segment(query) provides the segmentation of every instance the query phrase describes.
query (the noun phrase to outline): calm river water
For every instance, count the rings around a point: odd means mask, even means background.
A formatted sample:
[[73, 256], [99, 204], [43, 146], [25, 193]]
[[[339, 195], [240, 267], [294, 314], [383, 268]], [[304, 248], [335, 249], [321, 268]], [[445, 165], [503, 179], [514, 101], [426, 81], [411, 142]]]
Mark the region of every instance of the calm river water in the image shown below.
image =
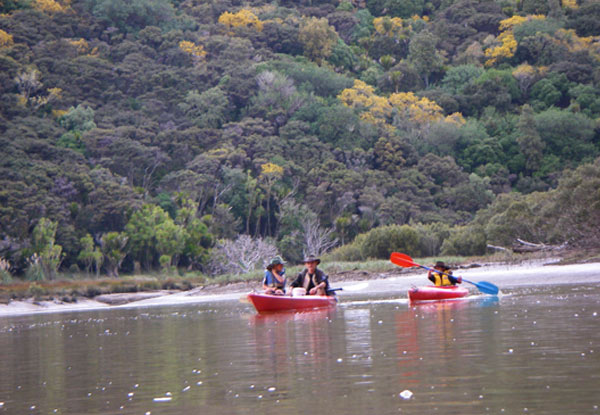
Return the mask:
[[408, 307], [405, 292], [394, 296], [380, 294], [343, 296], [335, 309], [292, 314], [257, 315], [250, 305], [231, 300], [197, 304], [6, 317], [0, 317], [0, 414], [315, 414], [562, 414], [600, 414], [600, 289], [596, 283], [553, 286], [517, 287], [502, 297], [473, 296], [463, 300]]

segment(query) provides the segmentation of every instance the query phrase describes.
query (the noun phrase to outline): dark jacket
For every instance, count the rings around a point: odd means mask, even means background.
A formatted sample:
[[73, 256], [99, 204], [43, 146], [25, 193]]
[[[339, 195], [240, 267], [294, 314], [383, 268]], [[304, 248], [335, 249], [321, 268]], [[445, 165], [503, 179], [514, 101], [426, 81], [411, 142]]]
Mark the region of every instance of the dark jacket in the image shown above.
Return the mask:
[[[314, 276], [310, 276], [310, 280], [306, 288], [307, 292], [314, 287], [324, 281], [326, 284], [325, 289], [326, 293], [329, 289], [328, 276], [324, 272], [317, 268], [315, 272]], [[291, 288], [300, 287], [305, 287], [304, 282], [307, 275], [308, 270], [304, 269], [303, 271], [299, 273], [294, 281], [290, 285]]]

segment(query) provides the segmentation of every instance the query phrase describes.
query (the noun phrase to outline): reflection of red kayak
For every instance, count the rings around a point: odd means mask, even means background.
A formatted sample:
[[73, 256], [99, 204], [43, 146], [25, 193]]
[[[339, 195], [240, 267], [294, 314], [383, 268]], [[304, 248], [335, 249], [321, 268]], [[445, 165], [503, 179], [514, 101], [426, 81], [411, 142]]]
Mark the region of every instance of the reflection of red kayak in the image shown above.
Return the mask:
[[247, 296], [258, 312], [267, 312], [291, 310], [302, 310], [334, 306], [338, 300], [333, 296], [326, 296], [310, 295], [293, 297], [289, 296], [272, 295], [257, 293], [251, 293]]
[[456, 286], [440, 287], [442, 286], [426, 286], [416, 288], [418, 287], [411, 288], [408, 292], [409, 301], [420, 301], [441, 300], [459, 298], [466, 296], [469, 292], [468, 289], [462, 287]]

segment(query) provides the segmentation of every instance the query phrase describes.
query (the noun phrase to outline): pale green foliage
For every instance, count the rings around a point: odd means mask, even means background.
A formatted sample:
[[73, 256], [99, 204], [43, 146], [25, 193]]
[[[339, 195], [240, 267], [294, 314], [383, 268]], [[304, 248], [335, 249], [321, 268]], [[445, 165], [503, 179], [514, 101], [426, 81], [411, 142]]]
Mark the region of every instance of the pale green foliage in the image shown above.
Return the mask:
[[127, 254], [126, 247], [127, 247], [128, 237], [124, 233], [118, 232], [109, 232], [101, 237], [101, 250], [105, 258], [109, 276], [118, 277], [118, 272], [123, 260]]
[[204, 128], [220, 128], [223, 123], [227, 121], [229, 102], [227, 96], [219, 86], [216, 86], [200, 93], [196, 90], [188, 92], [183, 102], [178, 107], [183, 111], [188, 118], [192, 119], [197, 126]]
[[12, 282], [12, 276], [10, 272], [11, 268], [10, 262], [4, 258], [0, 257], [0, 283], [8, 283]]
[[478, 66], [471, 64], [463, 65], [452, 67], [447, 71], [442, 81], [442, 84], [444, 88], [453, 93], [462, 93], [468, 84], [483, 74], [484, 69]]
[[443, 57], [436, 47], [438, 39], [435, 35], [427, 31], [422, 31], [413, 37], [410, 42], [408, 59], [420, 74], [424, 82], [426, 87], [429, 85], [429, 78], [432, 73], [440, 69], [445, 61]]
[[80, 243], [82, 247], [77, 259], [85, 264], [87, 272], [90, 273], [93, 266], [96, 272], [96, 276], [99, 276], [100, 268], [104, 260], [104, 256], [99, 247], [95, 246], [93, 238], [90, 234], [86, 234], [84, 237], [80, 238]]
[[182, 253], [185, 247], [185, 238], [186, 240], [185, 230], [180, 226], [174, 223], [174, 221], [168, 216], [162, 223], [158, 224], [155, 231], [156, 243], [156, 248], [160, 256], [169, 256], [169, 265], [177, 265], [176, 257]]
[[96, 128], [96, 124], [94, 122], [95, 111], [90, 107], [80, 104], [75, 107], [70, 107], [68, 111], [60, 120], [61, 125], [68, 130], [83, 132]]
[[55, 243], [55, 239], [58, 223], [42, 217], [34, 229], [32, 236], [32, 247], [35, 257], [31, 261], [31, 266], [36, 268], [39, 264], [44, 279], [54, 279], [63, 257], [62, 250], [62, 246]]
[[441, 247], [441, 253], [445, 255], [481, 255], [485, 254], [486, 248], [486, 235], [482, 226], [462, 226], [453, 228], [449, 237], [445, 239]]

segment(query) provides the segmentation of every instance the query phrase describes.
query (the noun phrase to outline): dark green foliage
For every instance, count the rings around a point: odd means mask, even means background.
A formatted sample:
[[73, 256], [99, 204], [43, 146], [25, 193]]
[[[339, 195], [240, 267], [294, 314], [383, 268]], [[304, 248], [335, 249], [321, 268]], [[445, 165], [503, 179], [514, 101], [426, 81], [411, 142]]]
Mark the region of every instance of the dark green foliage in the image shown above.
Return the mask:
[[136, 31], [147, 26], [166, 26], [174, 18], [175, 12], [171, 3], [166, 0], [134, 0], [124, 3], [114, 0], [89, 0], [85, 3], [91, 12], [99, 21], [103, 22], [108, 26], [114, 26], [124, 32]]
[[[600, 154], [596, 120], [600, 115], [599, 67], [595, 45], [576, 36], [598, 36], [598, 5], [584, 1], [578, 9], [563, 9], [556, 0], [514, 3], [467, 0], [369, 0], [364, 3], [307, 0], [251, 3], [263, 27], [227, 27], [217, 21], [222, 13], [251, 8], [239, 0], [192, 2], [157, 0], [88, 0], [72, 3], [67, 12], [49, 13], [37, 10], [35, 3], [8, 1], [0, 2], [0, 35], [0, 78], [0, 257], [10, 259], [14, 275], [39, 279], [53, 273], [30, 264], [35, 227], [44, 218], [56, 224], [55, 245], [62, 247], [60, 269], [93, 269], [116, 276], [123, 271], [172, 267], [203, 269], [216, 238], [236, 239], [240, 232], [255, 237], [272, 237], [284, 257], [299, 261], [303, 255], [306, 219], [317, 221], [344, 245], [339, 251], [347, 258], [385, 257], [393, 248], [414, 254], [481, 253], [485, 241], [507, 245], [516, 235], [536, 241], [556, 241], [571, 228], [579, 244], [585, 219], [592, 224], [596, 203], [583, 195], [594, 181], [595, 158]], [[323, 18], [338, 32], [331, 51], [317, 63], [307, 58], [299, 37], [303, 16]], [[514, 54], [490, 66], [484, 53], [499, 42], [500, 22], [514, 14], [547, 13], [546, 19], [529, 19], [512, 30], [518, 45]], [[338, 97], [360, 79], [373, 88], [347, 107]], [[381, 33], [374, 31], [373, 16], [403, 17], [395, 32]], [[579, 207], [562, 221], [555, 220], [560, 209], [567, 210], [567, 184], [578, 190]], [[388, 107], [390, 95], [411, 91], [419, 101], [405, 107]], [[535, 71], [515, 70], [522, 62], [533, 66]], [[179, 46], [182, 41], [192, 42], [197, 52]]]
[[592, 141], [594, 137], [594, 122], [583, 114], [566, 111], [552, 108], [538, 114], [535, 118], [538, 132], [543, 142], [547, 147], [548, 153], [558, 156], [562, 162], [568, 165], [576, 165], [575, 162], [590, 161], [598, 155], [598, 150], [594, 145]]
[[596, 36], [600, 35], [600, 3], [593, 1], [584, 2], [577, 10], [575, 10], [572, 14], [568, 24], [569, 28], [574, 28], [579, 36]]

